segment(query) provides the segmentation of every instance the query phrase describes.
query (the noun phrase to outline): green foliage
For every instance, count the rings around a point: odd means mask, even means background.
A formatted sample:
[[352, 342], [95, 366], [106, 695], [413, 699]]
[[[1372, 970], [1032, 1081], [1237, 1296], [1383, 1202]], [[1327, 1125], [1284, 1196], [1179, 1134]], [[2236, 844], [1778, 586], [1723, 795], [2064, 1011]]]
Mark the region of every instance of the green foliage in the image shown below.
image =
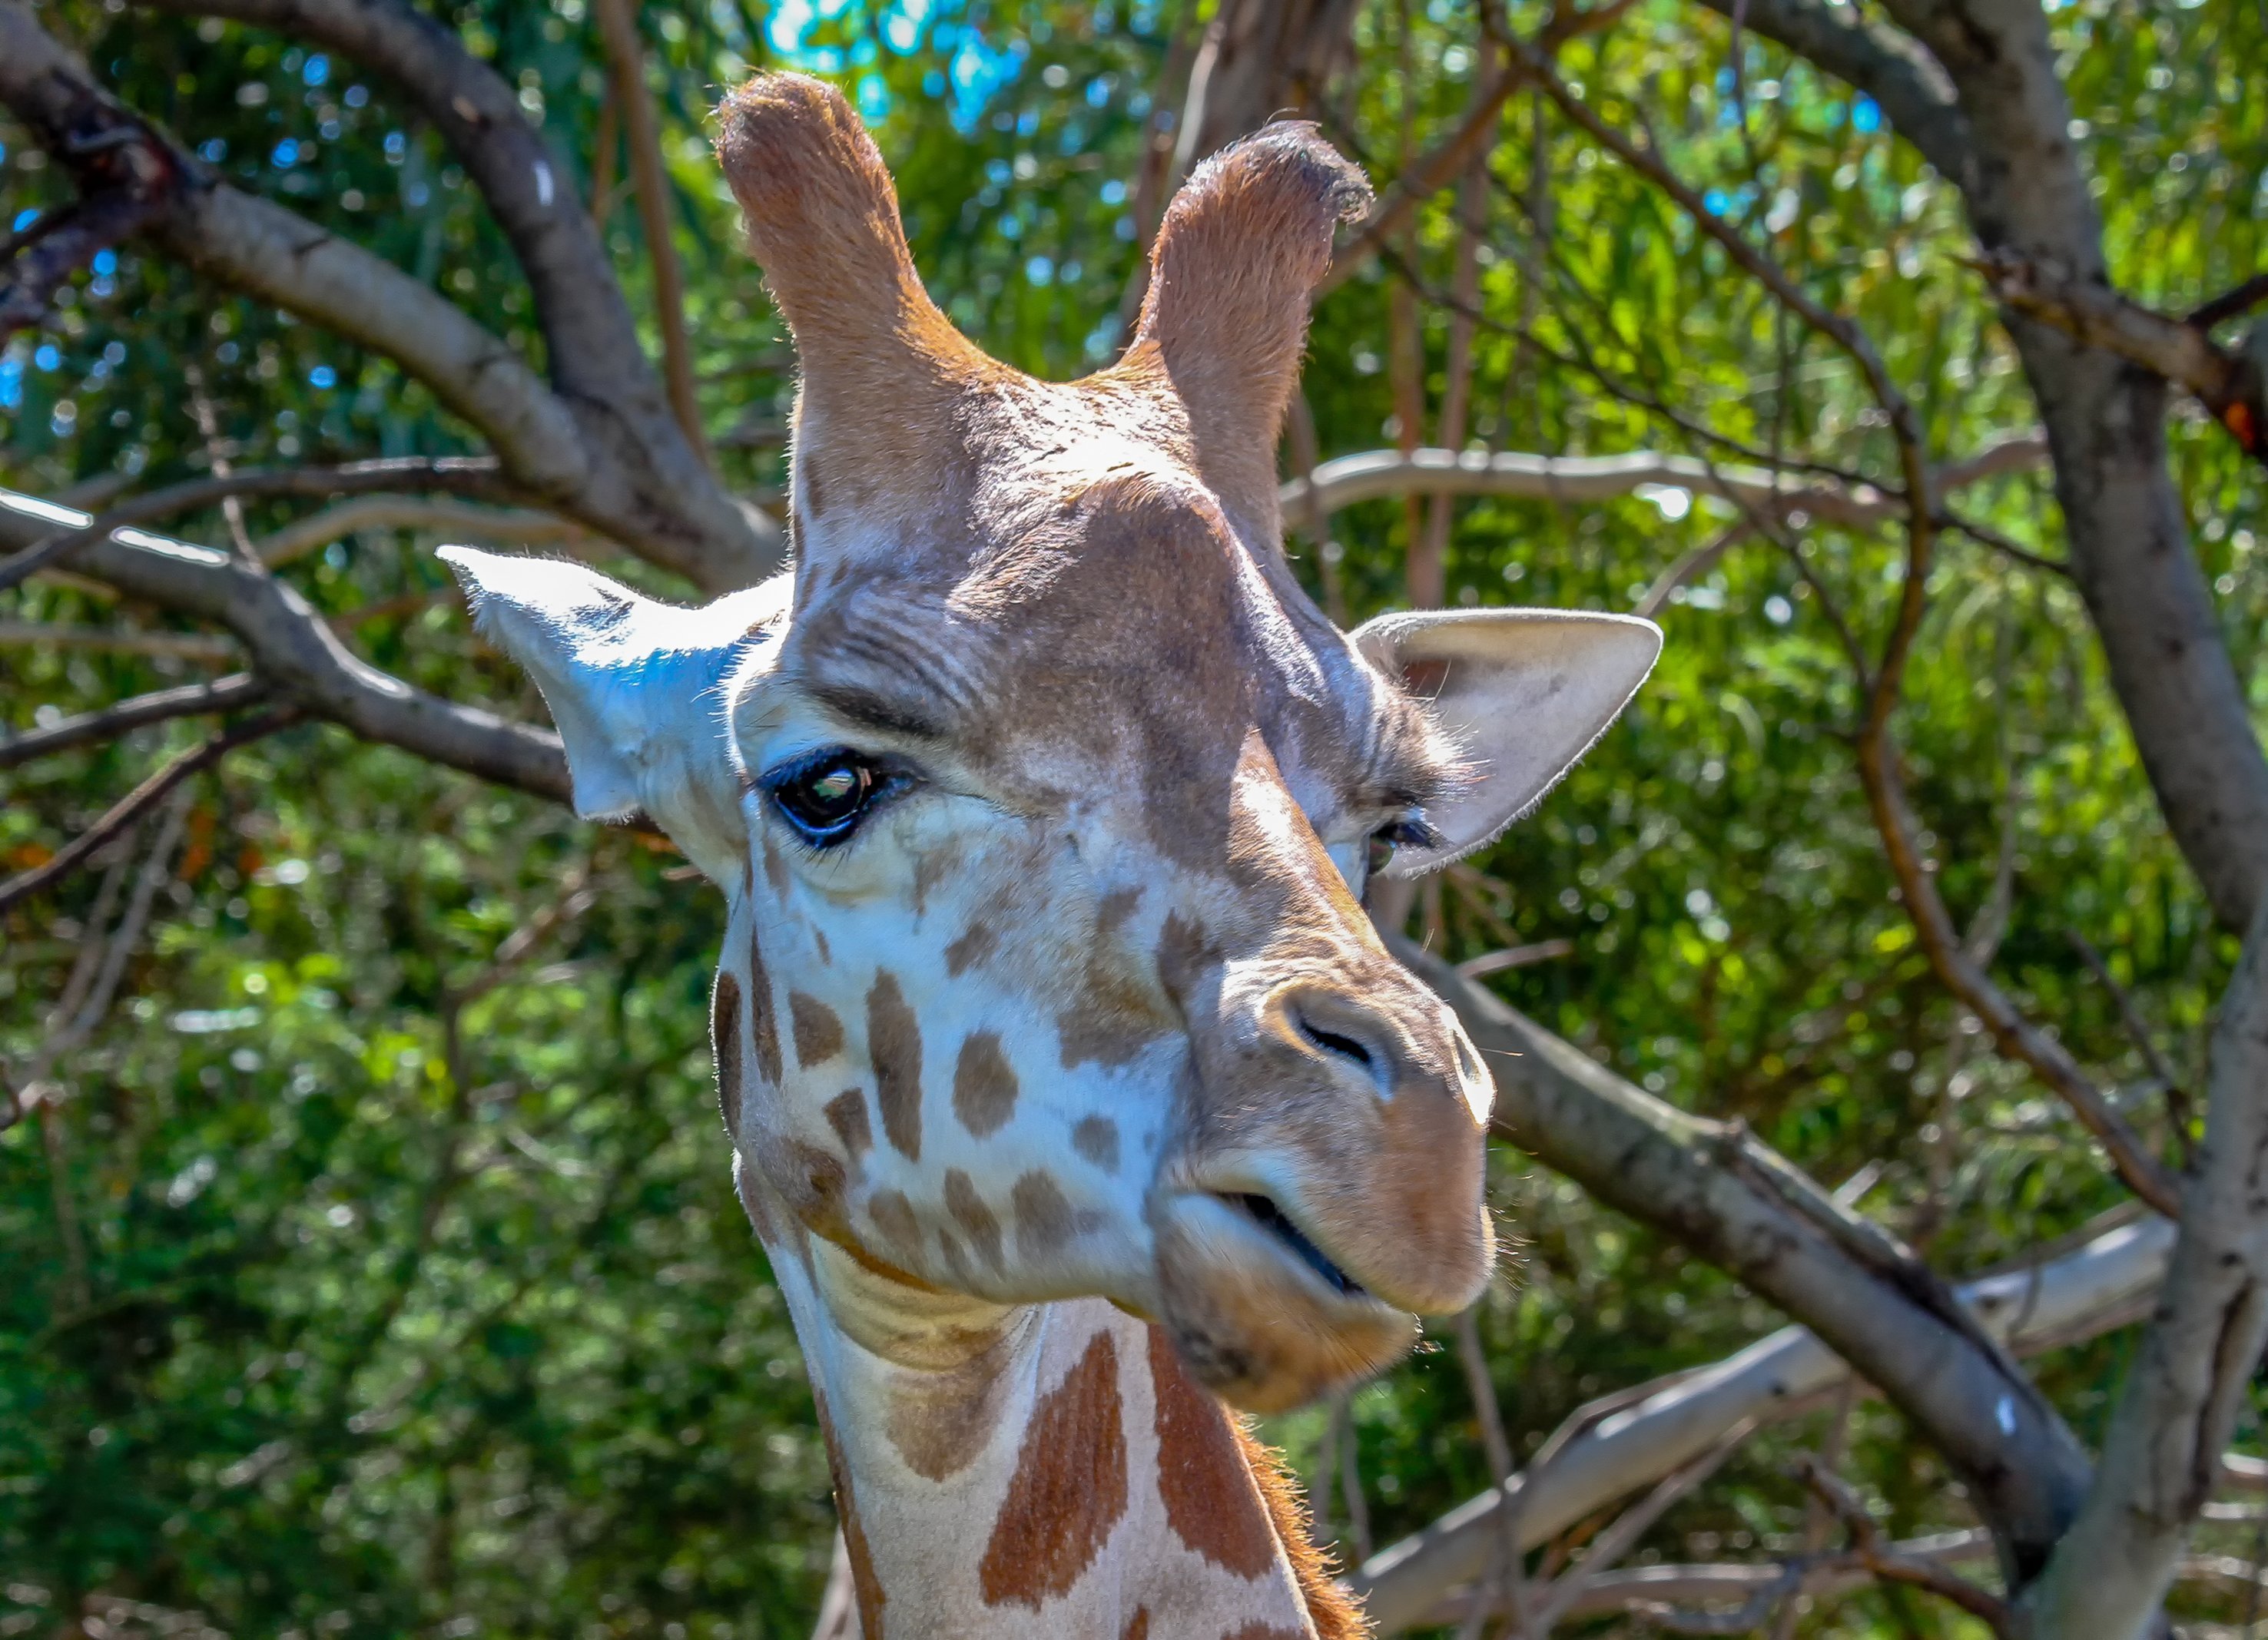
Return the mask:
[[[312, 727], [239, 754], [195, 788], [174, 874], [104, 1027], [56, 1072], [69, 1099], [0, 1135], [0, 1634], [101, 1591], [188, 1610], [237, 1635], [799, 1634], [809, 1623], [831, 1527], [823, 1461], [789, 1325], [731, 1192], [709, 1081], [704, 1010], [719, 904], [666, 853]], [[2077, 1124], [1966, 1026], [1916, 949], [1855, 782], [1846, 736], [1857, 698], [1839, 626], [1876, 651], [1902, 585], [1902, 538], [1813, 526], [1793, 554], [1751, 541], [1679, 589], [1662, 666], [1629, 717], [1533, 819], [1420, 901], [1419, 923], [1451, 957], [1564, 938], [1573, 953], [1500, 976], [1503, 995], [1665, 1099], [1752, 1127], [1829, 1184], [1878, 1168], [1864, 1204], [1957, 1271], [2013, 1257], [2120, 1199]], [[894, 162], [917, 261], [954, 319], [1006, 360], [1061, 376], [1107, 359], [1135, 252], [1128, 195], [1174, 21], [1172, 7], [1074, 4], [751, 7], [648, 11], [707, 420], [736, 489], [775, 488], [790, 361], [699, 136], [712, 92], [756, 63], [793, 61], [842, 77]], [[2143, 1059], [2066, 930], [2100, 945], [2183, 1077], [2198, 1076], [2211, 1003], [2235, 955], [2166, 836], [2077, 599], [2063, 580], [1956, 536], [1943, 542], [1899, 728], [1941, 884], [1965, 925], [2011, 884], [1995, 975], [2171, 1141]], [[1888, 482], [1891, 442], [1850, 363], [1781, 311], [1660, 194], [1523, 94], [1488, 158], [1469, 430], [1491, 446], [1579, 454], [1659, 447], [1739, 465], [1773, 451]], [[1562, 64], [1609, 121], [1644, 126], [1721, 215], [1874, 336], [1942, 458], [1959, 458], [2036, 420], [2010, 348], [1961, 259], [1972, 249], [1957, 198], [1849, 91], [1770, 46], [1697, 9], [1652, 0]], [[22, 488], [166, 481], [211, 465], [466, 449], [467, 434], [392, 364], [129, 246], [79, 285], [55, 323], [0, 353], [0, 463]], [[70, 2], [48, 11], [129, 101], [158, 117], [237, 185], [269, 194], [446, 291], [541, 362], [527, 288], [460, 171], [390, 88], [267, 33]], [[2268, 108], [2242, 70], [2268, 57], [2257, 5], [2077, 0], [2053, 15], [2119, 282], [2177, 312], [2268, 261]], [[1584, 1399], [1730, 1352], [1779, 1320], [1716, 1273], [1506, 1152], [1497, 1200], [1528, 1256], [1482, 1315], [1506, 1423], [1524, 1453]], [[1620, 609], [1730, 520], [1712, 501], [1661, 491], [1598, 506], [1460, 502], [1447, 578], [1453, 600]], [[533, 690], [472, 638], [423, 539], [372, 531], [281, 571], [373, 662], [431, 689], [537, 717]], [[1373, 1541], [1416, 1529], [1490, 1480], [1454, 1350], [1437, 1348], [1351, 1402]], [[1363, 15], [1357, 74], [1327, 102], [1326, 130], [1383, 177], [1459, 119], [1478, 63], [1469, 16], [1376, 5]], [[1459, 226], [1446, 194], [1387, 259], [1320, 305], [1306, 386], [1326, 456], [1394, 442], [1388, 283], [1451, 290]], [[605, 79], [585, 0], [473, 0], [447, 19], [515, 83], [587, 194]], [[2172, 448], [2235, 658], [2268, 714], [2268, 531], [2257, 483], [2209, 423], [2176, 419]], [[1805, 1528], [1786, 1456], [1820, 1438], [1818, 1418], [1769, 1433], [1653, 1532], [1647, 1555], [1709, 1560], [1788, 1548]], [[0, 826], [0, 864], [36, 863], [195, 732], [177, 724], [14, 770]], [[0, 957], [0, 1049], [28, 1061], [91, 920], [99, 872], [11, 916]], [[0, 698], [13, 729], [165, 685], [198, 669], [162, 655], [0, 648]], [[1300, 570], [1351, 621], [1395, 603], [1420, 507], [1355, 507]], [[1958, 1492], [1886, 1410], [1860, 1408], [1851, 1460], [1904, 1533], [1965, 1522]], [[2019, 474], [1963, 493], [1967, 514], [2054, 559], [2060, 520], [2045, 474]], [[2128, 1344], [2117, 1337], [2049, 1357], [2042, 1379], [2084, 1436], [2100, 1431]], [[11, 619], [150, 626], [86, 583], [48, 579], [14, 593]], [[1810, 1619], [1816, 1633], [1950, 1632], [1937, 1607], [1866, 1594]], [[52, 207], [66, 185], [2, 122], [7, 211]], [[606, 230], [634, 309], [651, 307], [636, 216], [615, 196]], [[1420, 327], [1427, 403], [1447, 390], [1453, 311], [1433, 301]], [[1329, 1417], [1315, 1408], [1271, 1428], [1312, 1472]], [[521, 952], [506, 943], [586, 888], [595, 895]]]

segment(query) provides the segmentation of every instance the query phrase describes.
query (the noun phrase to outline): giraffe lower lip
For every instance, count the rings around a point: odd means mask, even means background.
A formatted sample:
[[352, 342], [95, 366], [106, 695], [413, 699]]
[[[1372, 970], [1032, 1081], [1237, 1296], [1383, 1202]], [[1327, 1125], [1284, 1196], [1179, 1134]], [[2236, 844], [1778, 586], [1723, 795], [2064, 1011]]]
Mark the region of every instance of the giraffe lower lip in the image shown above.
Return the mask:
[[1344, 1297], [1367, 1297], [1366, 1290], [1351, 1279], [1291, 1221], [1270, 1197], [1257, 1194], [1241, 1193], [1223, 1195], [1219, 1198], [1245, 1213], [1336, 1292]]

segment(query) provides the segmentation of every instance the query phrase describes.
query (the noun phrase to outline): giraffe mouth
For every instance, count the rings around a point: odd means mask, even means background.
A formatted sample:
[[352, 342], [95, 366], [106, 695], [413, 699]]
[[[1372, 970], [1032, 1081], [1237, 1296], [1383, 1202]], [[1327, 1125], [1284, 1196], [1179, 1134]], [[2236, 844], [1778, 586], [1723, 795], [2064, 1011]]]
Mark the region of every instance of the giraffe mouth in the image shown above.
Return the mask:
[[1219, 1199], [1243, 1212], [1336, 1293], [1343, 1297], [1358, 1298], [1369, 1297], [1366, 1290], [1351, 1277], [1289, 1219], [1270, 1197], [1255, 1193], [1224, 1194]]

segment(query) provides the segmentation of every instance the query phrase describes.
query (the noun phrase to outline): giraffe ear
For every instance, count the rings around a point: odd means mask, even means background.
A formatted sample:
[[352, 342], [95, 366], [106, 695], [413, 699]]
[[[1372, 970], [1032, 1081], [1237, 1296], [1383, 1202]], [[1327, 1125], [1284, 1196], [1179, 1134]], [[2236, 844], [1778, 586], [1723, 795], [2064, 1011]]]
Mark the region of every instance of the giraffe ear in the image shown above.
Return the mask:
[[545, 698], [566, 747], [577, 812], [585, 818], [621, 819], [642, 813], [652, 816], [703, 871], [723, 885], [737, 879], [745, 861], [747, 842], [725, 689], [745, 657], [776, 636], [785, 604], [777, 585], [732, 594], [698, 610], [663, 605], [573, 563], [491, 555], [458, 545], [438, 549], [466, 588], [480, 632], [526, 668]]
[[1425, 818], [1443, 840], [1435, 849], [1399, 852], [1388, 874], [1403, 878], [1440, 866], [1488, 842], [1534, 806], [1610, 726], [1649, 673], [1661, 648], [1662, 632], [1649, 620], [1615, 614], [1538, 609], [1479, 609], [1394, 613], [1369, 621], [1351, 635], [1363, 654], [1409, 692], [1424, 700], [1477, 771], [1474, 782], [1449, 800], [1428, 808]]

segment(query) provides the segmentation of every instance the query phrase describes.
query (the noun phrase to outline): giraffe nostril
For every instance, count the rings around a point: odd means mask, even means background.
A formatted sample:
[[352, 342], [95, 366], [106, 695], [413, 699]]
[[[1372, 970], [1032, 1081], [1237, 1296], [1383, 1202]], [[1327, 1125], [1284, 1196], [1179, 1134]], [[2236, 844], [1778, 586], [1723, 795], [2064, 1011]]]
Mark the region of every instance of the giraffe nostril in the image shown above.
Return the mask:
[[1370, 1050], [1361, 1042], [1352, 1038], [1317, 1027], [1302, 1020], [1300, 1026], [1301, 1033], [1311, 1043], [1326, 1052], [1344, 1057], [1367, 1070], [1373, 1066], [1373, 1058]]

